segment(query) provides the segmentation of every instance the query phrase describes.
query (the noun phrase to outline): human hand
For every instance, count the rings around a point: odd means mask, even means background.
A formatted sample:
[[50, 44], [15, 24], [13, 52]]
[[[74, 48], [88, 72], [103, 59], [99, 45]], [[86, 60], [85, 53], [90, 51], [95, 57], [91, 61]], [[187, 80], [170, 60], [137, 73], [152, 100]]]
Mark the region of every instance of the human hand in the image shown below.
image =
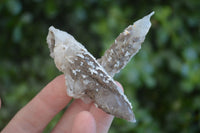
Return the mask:
[[[55, 115], [61, 111], [70, 102], [72, 98], [67, 95], [65, 82], [64, 75], [60, 75], [52, 81], [45, 87], [24, 107], [16, 114], [8, 124], [2, 131], [1, 133], [31, 133], [42, 132]], [[100, 109], [96, 107], [93, 103], [89, 104], [84, 103], [79, 99], [75, 99], [71, 104], [64, 113], [62, 117], [58, 122], [54, 128], [53, 127], [52, 133], [107, 133], [114, 117], [104, 112]], [[117, 84], [122, 88], [122, 87], [118, 82]]]

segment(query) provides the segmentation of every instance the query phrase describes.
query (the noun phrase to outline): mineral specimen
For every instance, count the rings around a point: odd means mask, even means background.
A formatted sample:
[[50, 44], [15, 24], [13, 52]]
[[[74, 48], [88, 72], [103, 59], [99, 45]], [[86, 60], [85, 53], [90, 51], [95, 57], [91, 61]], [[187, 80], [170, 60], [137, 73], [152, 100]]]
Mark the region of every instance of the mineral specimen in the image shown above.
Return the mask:
[[113, 77], [115, 74], [119, 72], [122, 68], [126, 66], [126, 65], [135, 54], [140, 50], [142, 42], [144, 41], [145, 37], [149, 30], [151, 26], [150, 17], [155, 13], [153, 12], [148, 15], [137, 21], [132, 25], [128, 26], [115, 40], [113, 45], [107, 50], [101, 58], [102, 59], [98, 59], [98, 61], [101, 65], [106, 71], [109, 75]]
[[112, 46], [107, 50], [102, 58], [97, 61], [86, 49], [82, 44], [75, 40], [73, 36], [72, 36], [66, 32], [61, 31], [57, 29], [52, 26], [49, 28], [49, 32], [47, 37], [47, 41], [50, 51], [50, 56], [53, 58], [57, 68], [64, 73], [67, 87], [67, 94], [72, 97], [76, 98], [80, 98], [87, 103], [89, 99], [94, 102], [97, 106], [106, 112], [120, 118], [122, 118], [135, 123], [135, 118], [133, 113], [131, 104], [121, 90], [116, 84], [112, 77], [123, 68], [132, 57], [137, 53], [141, 46], [141, 44], [144, 40], [147, 33], [151, 25], [150, 18], [153, 14], [152, 12], [151, 14], [137, 21], [132, 25], [125, 29], [125, 31], [119, 35]]

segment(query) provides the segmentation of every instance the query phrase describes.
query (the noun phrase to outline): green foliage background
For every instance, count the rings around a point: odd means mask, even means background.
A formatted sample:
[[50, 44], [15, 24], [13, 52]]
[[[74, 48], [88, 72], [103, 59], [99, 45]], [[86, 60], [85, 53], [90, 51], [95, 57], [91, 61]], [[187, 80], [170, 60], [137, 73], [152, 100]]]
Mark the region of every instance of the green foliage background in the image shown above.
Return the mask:
[[[146, 38], [141, 50], [121, 73], [116, 75], [115, 79], [121, 82], [125, 89], [125, 92], [133, 105], [133, 111], [135, 112], [137, 123], [130, 123], [120, 119], [115, 119], [109, 132], [112, 133], [120, 133], [124, 132], [129, 133], [135, 132], [136, 133], [152, 133], [167, 132], [196, 133], [200, 131], [200, 31], [200, 0], [145, 0], [62, 0], [0, 0], [0, 95], [2, 102], [2, 107], [0, 111], [0, 128], [1, 130], [21, 107], [22, 107], [40, 91], [47, 83], [60, 74], [49, 55], [49, 51], [46, 42], [46, 38], [49, 26], [53, 25], [58, 28], [66, 31], [75, 36], [95, 57], [99, 58], [103, 53], [113, 42], [120, 32], [126, 27], [154, 10], [155, 14], [152, 18], [152, 27]], [[49, 132], [64, 112], [60, 112], [47, 127], [44, 132]]]

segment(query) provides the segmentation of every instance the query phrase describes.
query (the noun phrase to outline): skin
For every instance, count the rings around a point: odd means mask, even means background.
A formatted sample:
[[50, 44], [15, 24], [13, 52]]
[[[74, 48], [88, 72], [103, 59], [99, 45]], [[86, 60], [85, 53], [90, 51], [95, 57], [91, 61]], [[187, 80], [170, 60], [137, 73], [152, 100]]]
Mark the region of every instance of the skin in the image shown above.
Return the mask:
[[[64, 75], [62, 75], [57, 77], [52, 81], [45, 87], [25, 106], [20, 110], [16, 114], [7, 125], [0, 133], [11, 133], [16, 132], [25, 133], [29, 132], [30, 133], [41, 133], [56, 114], [60, 112], [70, 102], [72, 98], [66, 94], [66, 87], [65, 82]], [[94, 103], [86, 104], [77, 98], [67, 109], [52, 131], [52, 133], [107, 133], [114, 117], [104, 112], [100, 109], [95, 107]], [[117, 82], [118, 86], [122, 88], [122, 86]], [[0, 101], [0, 108], [1, 106], [1, 99]]]

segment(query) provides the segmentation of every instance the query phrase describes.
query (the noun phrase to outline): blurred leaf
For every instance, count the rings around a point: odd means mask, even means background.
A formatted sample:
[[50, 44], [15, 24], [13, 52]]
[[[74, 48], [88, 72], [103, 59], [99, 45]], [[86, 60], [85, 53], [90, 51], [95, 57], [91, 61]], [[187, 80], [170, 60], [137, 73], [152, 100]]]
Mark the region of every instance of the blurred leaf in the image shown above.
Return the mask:
[[22, 8], [21, 2], [17, 0], [8, 0], [7, 3], [7, 7], [10, 13], [14, 15], [17, 15], [21, 12]]
[[16, 26], [13, 32], [13, 40], [16, 44], [17, 43], [20, 41], [21, 41], [22, 35], [21, 27], [20, 26]]
[[57, 13], [57, 9], [56, 2], [53, 0], [48, 0], [47, 2], [46, 0], [45, 7], [45, 12], [47, 16], [51, 18], [52, 17], [54, 17]]

